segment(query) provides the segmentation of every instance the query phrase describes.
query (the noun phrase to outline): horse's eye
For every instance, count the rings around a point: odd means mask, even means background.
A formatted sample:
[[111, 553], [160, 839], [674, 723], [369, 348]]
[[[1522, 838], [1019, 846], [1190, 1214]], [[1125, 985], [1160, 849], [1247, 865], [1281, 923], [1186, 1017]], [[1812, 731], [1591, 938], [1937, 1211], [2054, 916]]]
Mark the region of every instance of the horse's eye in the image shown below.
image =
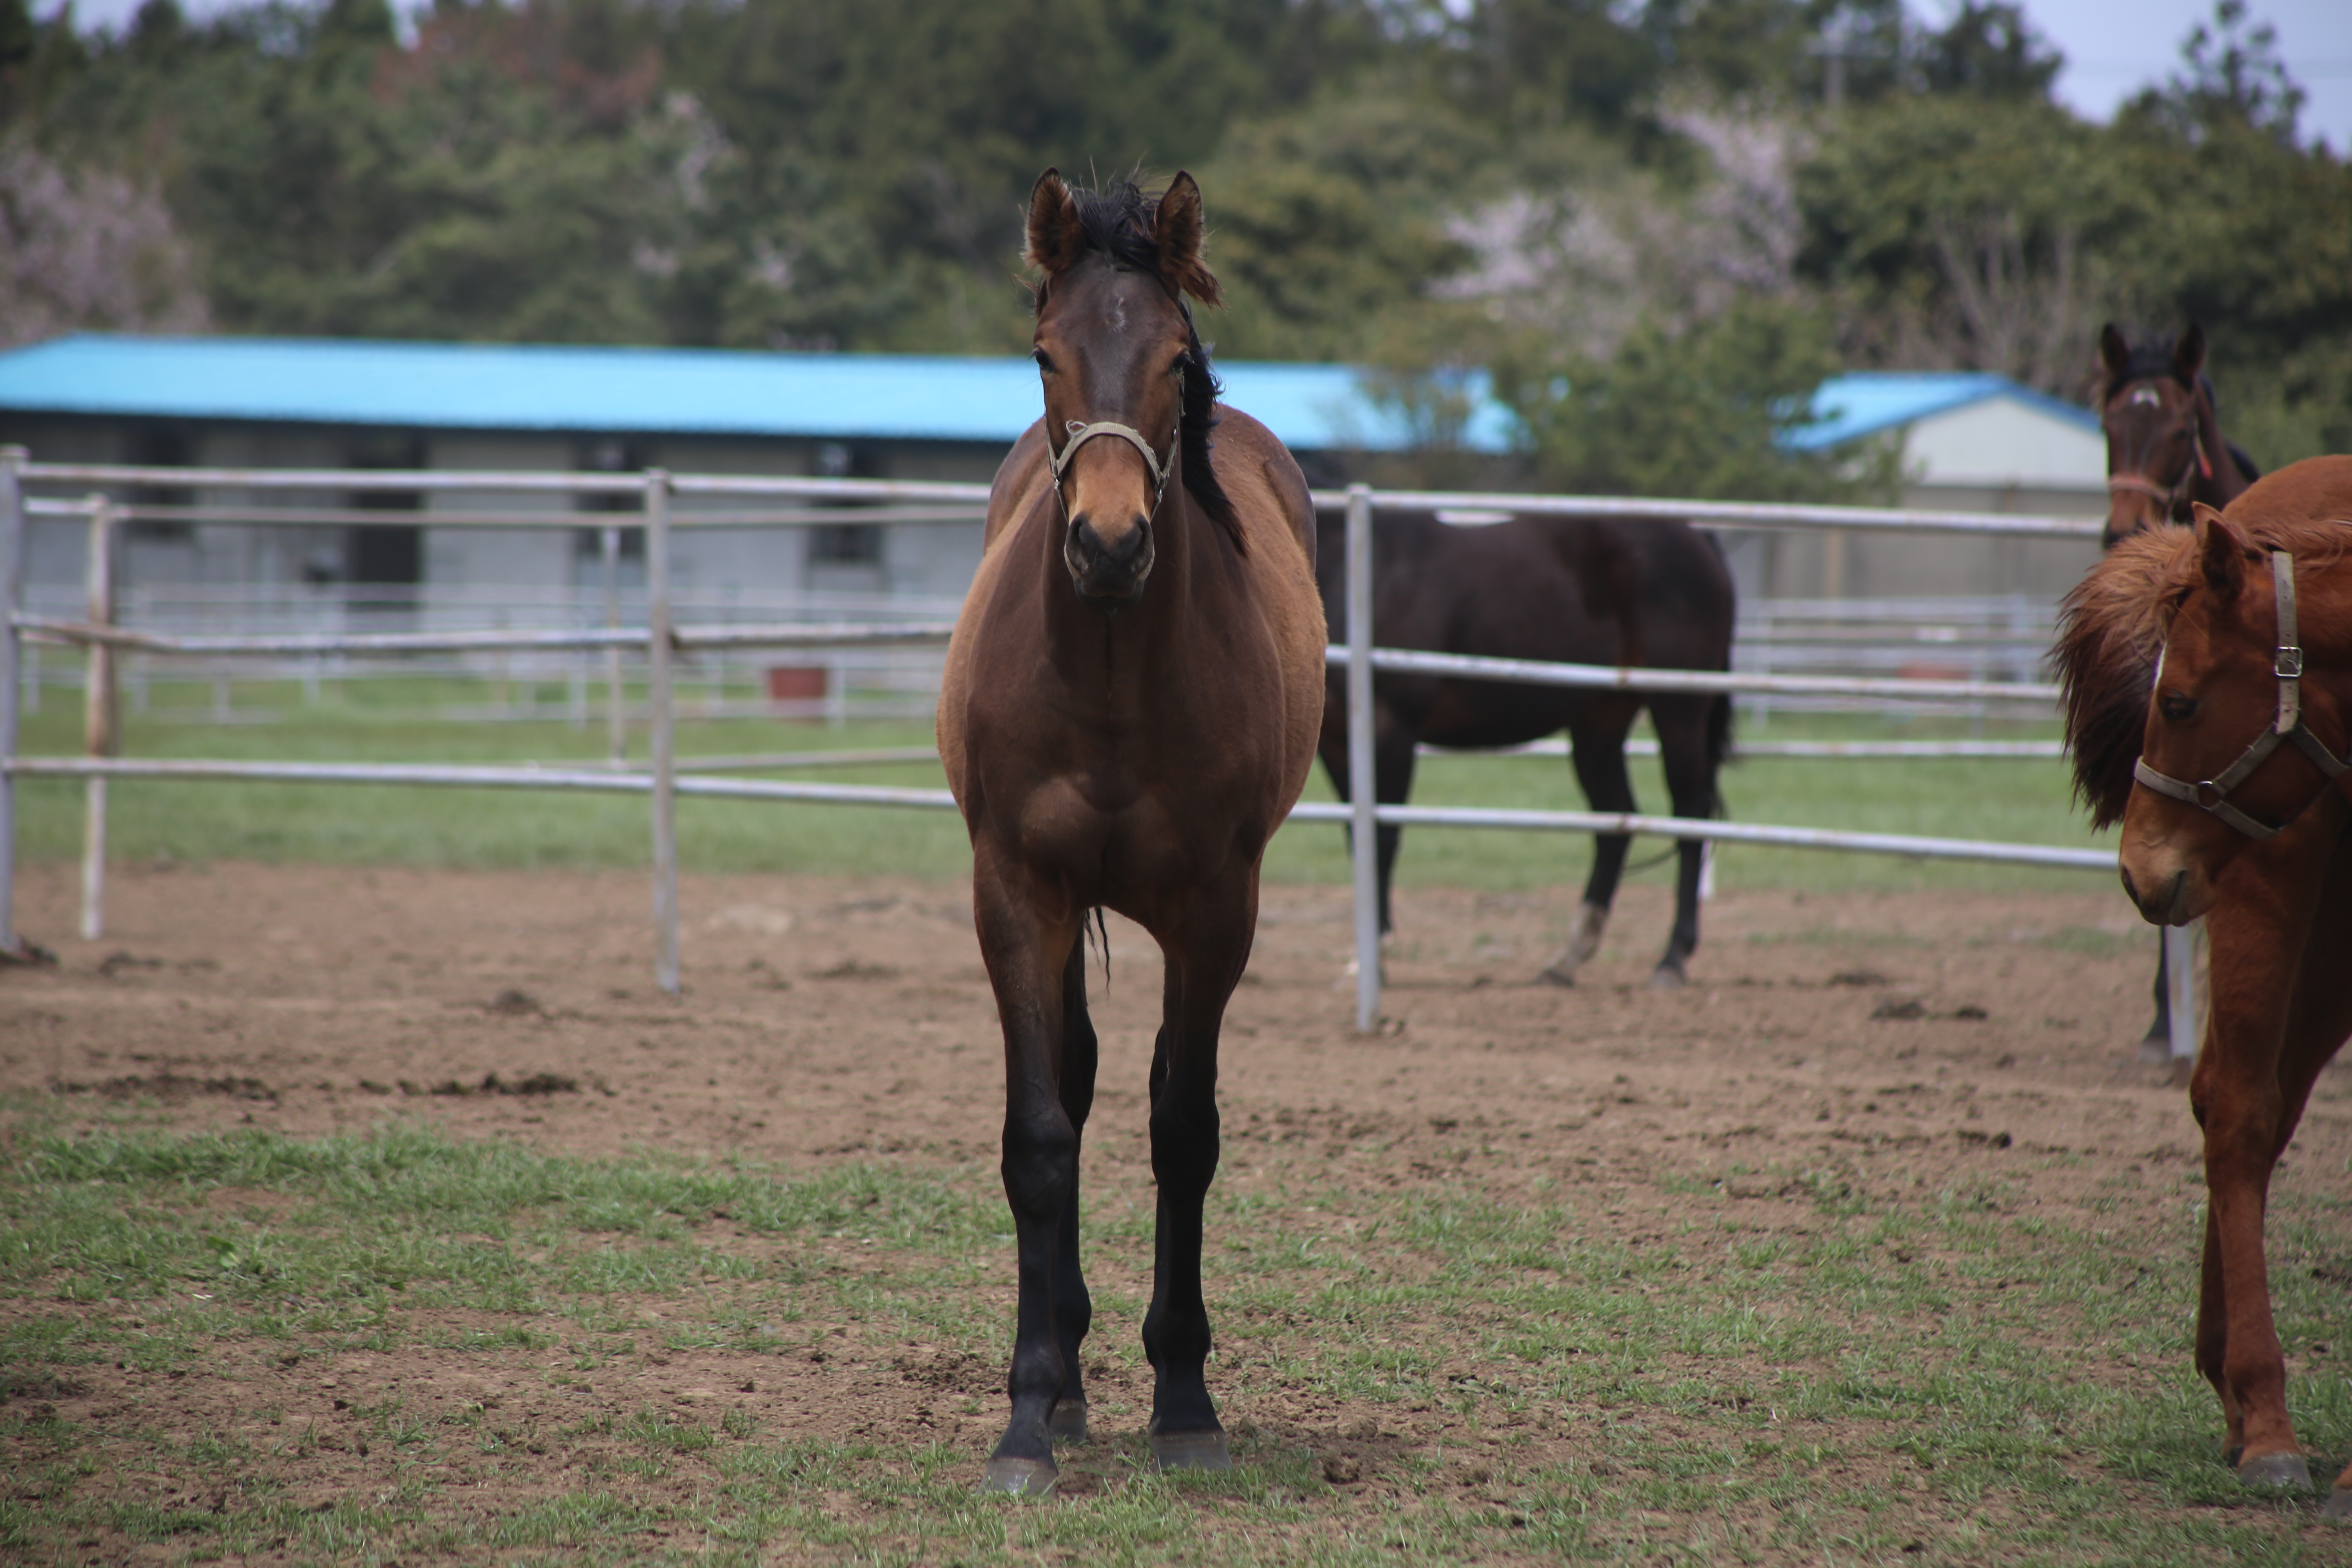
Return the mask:
[[1042, 347], [1033, 348], [1033, 358], [1043, 373], [1053, 374], [1055, 368], [1053, 359]]
[[1190, 358], [1189, 352], [1177, 355], [1170, 366], [1170, 374], [1180, 375], [1185, 371]]
[[2171, 694], [2163, 694], [2158, 697], [2158, 708], [2165, 718], [2171, 722], [2185, 722], [2194, 715], [2200, 706], [2198, 700]]

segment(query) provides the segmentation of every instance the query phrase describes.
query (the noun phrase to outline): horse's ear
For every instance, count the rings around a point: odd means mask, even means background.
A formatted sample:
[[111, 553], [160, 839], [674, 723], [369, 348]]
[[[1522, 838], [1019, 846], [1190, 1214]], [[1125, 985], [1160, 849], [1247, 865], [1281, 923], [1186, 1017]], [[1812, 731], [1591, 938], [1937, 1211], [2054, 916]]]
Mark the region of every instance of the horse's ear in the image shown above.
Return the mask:
[[2248, 546], [2214, 509], [2201, 502], [2191, 505], [2202, 574], [2209, 589], [2221, 600], [2233, 598], [2243, 583]]
[[1204, 234], [1202, 196], [1197, 184], [1189, 173], [1179, 171], [1158, 202], [1153, 236], [1162, 276], [1171, 287], [1193, 296], [1206, 305], [1222, 304], [1221, 286], [1201, 258]]
[[2103, 325], [2099, 339], [2101, 359], [2111, 384], [2121, 378], [2129, 361], [2130, 350], [2127, 340], [2113, 322]]
[[2192, 321], [2175, 345], [2172, 357], [2173, 374], [2186, 386], [2194, 391], [2206, 361], [2206, 344], [2200, 323]]
[[1049, 168], [1039, 177], [1033, 188], [1028, 206], [1024, 258], [1052, 279], [1076, 262], [1084, 246], [1076, 203], [1055, 169]]

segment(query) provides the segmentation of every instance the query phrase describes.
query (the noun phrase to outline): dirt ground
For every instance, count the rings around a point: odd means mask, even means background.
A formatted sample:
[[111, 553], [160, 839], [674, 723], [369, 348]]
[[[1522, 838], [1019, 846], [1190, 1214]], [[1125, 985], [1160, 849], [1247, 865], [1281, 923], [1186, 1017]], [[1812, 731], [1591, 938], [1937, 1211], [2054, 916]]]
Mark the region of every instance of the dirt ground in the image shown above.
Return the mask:
[[[1340, 977], [1349, 938], [1342, 889], [1269, 889], [1252, 969], [1229, 1014], [1223, 1057], [1224, 1184], [1270, 1184], [1310, 1163], [1368, 1183], [1471, 1178], [1499, 1196], [1563, 1183], [1592, 1224], [1635, 1240], [1669, 1234], [1658, 1182], [1669, 1174], [1818, 1164], [1885, 1190], [1999, 1176], [2055, 1209], [2082, 1205], [2119, 1166], [2172, 1174], [2194, 1167], [2198, 1146], [2183, 1092], [2132, 1053], [2147, 1016], [2155, 940], [2111, 887], [2089, 879], [2081, 893], [1846, 895], [1727, 890], [1711, 905], [1687, 989], [1658, 994], [1643, 986], [1670, 914], [1661, 890], [1629, 889], [1602, 953], [1574, 990], [1528, 984], [1561, 934], [1570, 896], [1403, 894], [1381, 1034], [1357, 1037]], [[37, 865], [20, 894], [19, 928], [59, 952], [56, 969], [0, 973], [0, 1089], [56, 1091], [91, 1114], [129, 1093], [163, 1100], [184, 1126], [252, 1124], [310, 1136], [421, 1113], [459, 1138], [509, 1134], [547, 1150], [610, 1156], [649, 1145], [810, 1164], [890, 1157], [992, 1169], [1003, 1091], [994, 1014], [960, 885], [747, 876], [688, 879], [683, 997], [653, 987], [646, 879], [626, 874], [489, 874], [233, 865], [124, 868], [111, 883], [107, 938], [76, 942], [72, 868]], [[400, 1388], [414, 1407], [474, 1401], [520, 1433], [597, 1405], [743, 1406], [768, 1426], [961, 1444], [976, 1467], [1000, 1420], [1002, 1368], [855, 1347], [827, 1360], [679, 1352], [573, 1381], [560, 1352], [430, 1351], [306, 1363], [241, 1383], [106, 1369], [58, 1394], [61, 1414], [84, 1422], [132, 1407], [223, 1421], [268, 1403], [330, 1433], [358, 1389]], [[1089, 973], [1104, 1044], [1104, 1077], [1087, 1150], [1090, 1193], [1146, 1191], [1144, 1081], [1159, 994], [1158, 956], [1144, 934], [1113, 918], [1108, 994], [1099, 963]], [[1464, 1440], [1437, 1411], [1351, 1410], [1211, 1369], [1236, 1431], [1295, 1436], [1331, 1454], [1329, 1474], [1375, 1480], [1385, 1457]], [[2352, 1154], [2352, 1080], [2335, 1071], [2323, 1083], [2281, 1183], [2342, 1168]], [[1108, 1364], [1094, 1370], [1097, 1417], [1139, 1426], [1149, 1387]], [[317, 1456], [320, 1495], [356, 1484], [370, 1465], [364, 1445]], [[1811, 1206], [1755, 1176], [1756, 1213]], [[1149, 1293], [1112, 1258], [1097, 1288]]]

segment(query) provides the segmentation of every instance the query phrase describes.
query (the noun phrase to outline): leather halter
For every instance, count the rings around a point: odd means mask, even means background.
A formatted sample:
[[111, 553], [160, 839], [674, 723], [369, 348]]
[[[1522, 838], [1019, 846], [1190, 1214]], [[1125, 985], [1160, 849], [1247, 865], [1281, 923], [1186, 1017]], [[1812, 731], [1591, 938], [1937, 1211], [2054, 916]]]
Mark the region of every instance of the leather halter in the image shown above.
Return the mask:
[[[2292, 555], [2285, 551], [2272, 551], [2271, 558], [2276, 603], [2277, 637], [2273, 668], [2278, 683], [2277, 710], [2273, 726], [2262, 733], [2231, 765], [2211, 779], [2191, 784], [2156, 772], [2143, 758], [2134, 761], [2134, 780], [2153, 792], [2205, 810], [2250, 837], [2260, 841], [2273, 836], [2287, 825], [2264, 825], [2228, 801], [2229, 793], [2245, 783], [2285, 740], [2292, 740], [2331, 783], [2352, 771], [2352, 764], [2336, 757], [2303, 720], [2298, 683], [2304, 670], [2304, 651], [2297, 642], [2297, 622]], [[2159, 659], [2157, 677], [2160, 682], [2162, 664]]]

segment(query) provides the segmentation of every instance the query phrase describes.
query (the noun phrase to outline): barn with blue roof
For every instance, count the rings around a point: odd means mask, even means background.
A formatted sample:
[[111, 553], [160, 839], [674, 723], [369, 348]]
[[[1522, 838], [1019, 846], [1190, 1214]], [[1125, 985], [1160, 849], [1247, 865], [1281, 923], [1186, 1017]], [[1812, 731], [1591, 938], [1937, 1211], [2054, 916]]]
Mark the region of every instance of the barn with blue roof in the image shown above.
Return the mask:
[[[46, 459], [235, 467], [672, 470], [983, 480], [1042, 406], [1037, 378], [1026, 358], [796, 353], [614, 347], [78, 335], [0, 353], [0, 435]], [[1969, 374], [1863, 374], [1824, 383], [1800, 445], [1823, 448], [1875, 437], [1902, 443], [1909, 505], [2082, 514], [2102, 500], [2103, 446], [2090, 415], [1997, 376]], [[593, 515], [576, 531], [432, 528], [433, 511], [479, 510], [486, 498], [457, 490], [414, 497], [383, 521], [290, 531], [207, 521], [141, 523], [127, 542], [130, 582], [584, 586], [598, 571]], [[872, 526], [691, 532], [678, 549], [681, 588], [754, 582], [773, 592], [835, 591], [935, 596], [960, 595], [978, 558], [978, 526]], [[2026, 542], [1785, 537], [1745, 541], [1734, 552], [1746, 592], [1779, 595], [2054, 592], [2082, 570], [2070, 546]], [[1223, 362], [1228, 400], [1266, 422], [1321, 481], [1354, 477], [1382, 455], [1409, 453], [1420, 438], [1410, 419], [1347, 365]], [[1510, 412], [1473, 383], [1472, 414], [1459, 438], [1492, 485], [1512, 482], [1519, 427]], [[35, 581], [78, 579], [79, 541], [68, 524], [36, 531]], [[305, 504], [348, 512], [360, 498], [320, 495]], [[577, 498], [547, 497], [521, 504], [585, 510]]]

